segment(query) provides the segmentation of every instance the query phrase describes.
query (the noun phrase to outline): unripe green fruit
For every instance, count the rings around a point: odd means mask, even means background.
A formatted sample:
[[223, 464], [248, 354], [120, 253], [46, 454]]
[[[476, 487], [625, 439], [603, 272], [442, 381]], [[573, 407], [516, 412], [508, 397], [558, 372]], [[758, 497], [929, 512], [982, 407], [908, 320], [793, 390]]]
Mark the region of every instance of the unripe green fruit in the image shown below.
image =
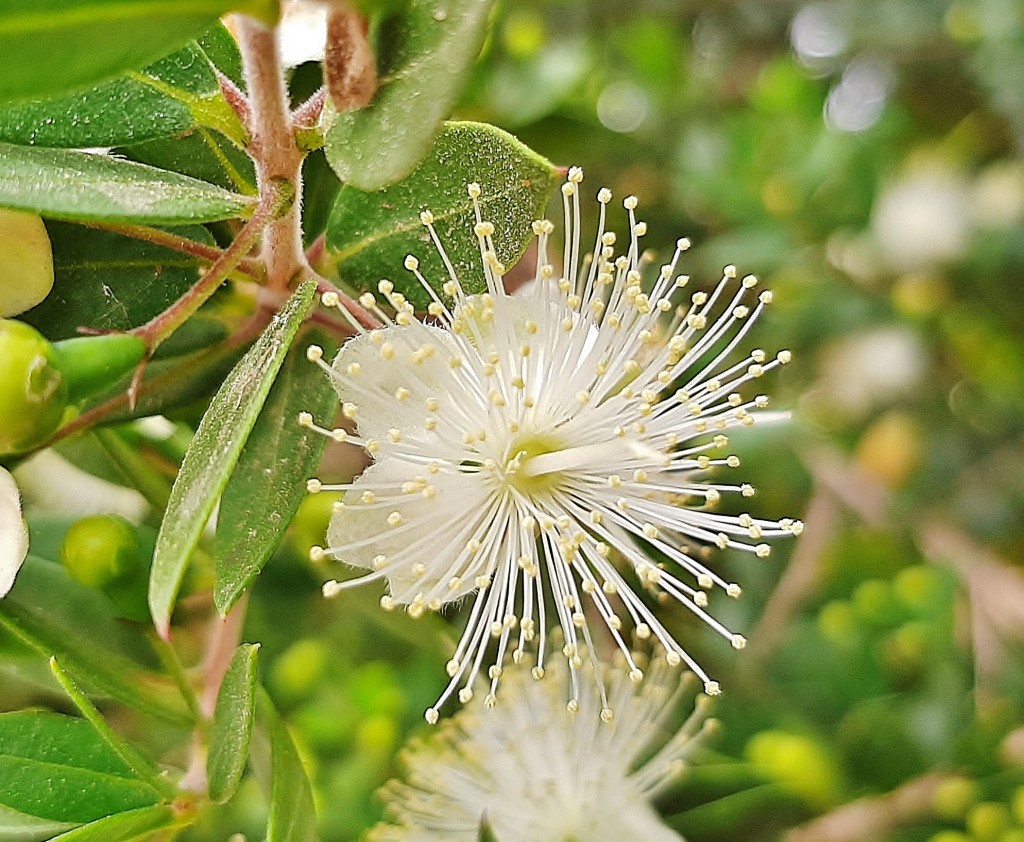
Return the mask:
[[51, 291], [54, 281], [54, 274], [51, 244], [42, 219], [35, 214], [4, 209], [0, 209], [0, 318], [5, 318], [19, 314], [39, 304]]
[[0, 320], [0, 455], [23, 452], [43, 443], [59, 426], [68, 405], [67, 387], [63, 376], [56, 366], [53, 346], [39, 333], [24, 323], [12, 320]]
[[980, 796], [980, 788], [975, 781], [965, 778], [958, 777], [945, 780], [937, 787], [933, 799], [933, 804], [936, 814], [941, 818], [949, 820], [956, 820], [963, 819], [967, 813], [977, 802]]
[[148, 574], [145, 549], [134, 527], [126, 521], [114, 515], [94, 515], [83, 518], [72, 525], [66, 534], [61, 549], [61, 560], [70, 575], [81, 584], [101, 590], [108, 596], [120, 615], [128, 619], [143, 620], [149, 618], [146, 600]]
[[821, 745], [809, 737], [777, 730], [766, 730], [754, 735], [746, 746], [745, 755], [749, 762], [768, 778], [776, 782], [811, 806], [820, 809], [834, 803], [838, 796], [838, 769]]
[[983, 802], [972, 808], [966, 817], [966, 828], [974, 838], [982, 842], [998, 842], [1001, 835], [1012, 826], [1009, 807], [1005, 803], [993, 802]]

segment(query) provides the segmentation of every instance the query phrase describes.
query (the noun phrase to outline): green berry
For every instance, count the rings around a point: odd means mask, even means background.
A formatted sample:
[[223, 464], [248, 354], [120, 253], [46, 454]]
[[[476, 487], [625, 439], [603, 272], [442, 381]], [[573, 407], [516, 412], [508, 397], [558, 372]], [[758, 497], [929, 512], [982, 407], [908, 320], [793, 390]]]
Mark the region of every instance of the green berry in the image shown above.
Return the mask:
[[979, 842], [999, 842], [1000, 836], [1010, 828], [1011, 824], [1010, 810], [1007, 804], [996, 802], [983, 802], [973, 807], [968, 813], [965, 824], [968, 831]]
[[33, 328], [21, 322], [0, 319], [0, 455], [20, 453], [44, 443], [60, 424], [68, 405], [67, 387], [63, 376], [56, 366], [53, 346]]
[[303, 639], [290, 646], [274, 663], [270, 677], [271, 686], [278, 698], [291, 702], [310, 697], [323, 677], [327, 667], [330, 655], [328, 648], [322, 641], [314, 639]]
[[45, 227], [41, 218], [35, 214], [5, 209], [0, 209], [0, 318], [7, 318], [28, 310], [40, 303], [51, 291], [54, 281], [54, 274], [51, 244]]
[[976, 804], [980, 796], [980, 788], [976, 782], [967, 778], [957, 777], [945, 780], [937, 787], [933, 800], [933, 806], [938, 817], [948, 820], [962, 820], [966, 815], [969, 809]]
[[146, 600], [148, 574], [147, 552], [135, 528], [122, 518], [111, 515], [94, 515], [80, 519], [67, 531], [61, 549], [61, 561], [70, 575], [81, 584], [101, 590], [108, 596], [120, 615], [126, 618], [141, 621], [149, 618]]
[[749, 762], [756, 767], [765, 777], [776, 782], [814, 808], [819, 809], [829, 806], [838, 799], [837, 785], [839, 773], [831, 758], [818, 742], [809, 737], [776, 730], [767, 730], [754, 735], [747, 745], [745, 754]]

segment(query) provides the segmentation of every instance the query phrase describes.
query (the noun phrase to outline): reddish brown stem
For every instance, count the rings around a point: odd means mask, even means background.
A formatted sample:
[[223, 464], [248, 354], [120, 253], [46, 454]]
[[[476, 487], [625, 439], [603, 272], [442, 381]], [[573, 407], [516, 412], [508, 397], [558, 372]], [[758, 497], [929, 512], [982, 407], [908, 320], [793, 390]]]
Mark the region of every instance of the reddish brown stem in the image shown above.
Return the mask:
[[229, 105], [238, 117], [248, 137], [252, 135], [252, 113], [248, 98], [242, 90], [228, 77], [219, 70], [216, 71], [218, 83], [223, 96]]
[[[224, 255], [224, 249], [195, 241], [176, 234], [142, 225], [95, 222], [85, 223], [88, 227], [112, 232], [157, 245], [185, 254], [213, 262], [218, 260]], [[257, 281], [263, 278], [263, 267], [259, 261], [249, 258], [243, 258], [236, 264], [235, 271], [239, 271]]]
[[292, 112], [291, 119], [297, 129], [307, 129], [316, 126], [321, 116], [326, 99], [326, 87], [321, 87], [310, 97]]

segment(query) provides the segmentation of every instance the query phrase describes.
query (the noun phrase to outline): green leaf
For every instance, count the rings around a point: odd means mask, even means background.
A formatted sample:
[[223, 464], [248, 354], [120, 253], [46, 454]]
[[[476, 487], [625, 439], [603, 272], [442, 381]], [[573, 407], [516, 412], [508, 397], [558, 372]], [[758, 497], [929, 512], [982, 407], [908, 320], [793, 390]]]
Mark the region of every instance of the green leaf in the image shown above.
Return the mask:
[[169, 225], [225, 219], [249, 215], [255, 200], [179, 174], [108, 156], [70, 150], [37, 148], [0, 143], [0, 207], [33, 211], [45, 216], [68, 220], [134, 222]]
[[191, 724], [190, 716], [182, 704], [175, 704], [178, 695], [170, 690], [170, 683], [146, 671], [128, 655], [109, 603], [102, 595], [73, 581], [60, 565], [29, 556], [12, 590], [0, 603], [0, 626], [20, 641], [47, 658], [56, 657], [71, 676], [89, 692], [112, 698], [161, 720], [180, 725]]
[[127, 157], [164, 170], [169, 170], [247, 195], [256, 195], [256, 180], [254, 164], [247, 154], [220, 134], [201, 128], [183, 137], [158, 140], [121, 150]]
[[50, 658], [51, 671], [83, 716], [93, 727], [97, 733], [130, 770], [135, 777], [147, 783], [155, 790], [170, 798], [175, 797], [177, 791], [175, 786], [159, 772], [155, 765], [132, 745], [116, 734], [80, 688], [58, 662], [56, 658]]
[[141, 67], [199, 37], [229, 11], [236, 10], [270, 19], [276, 15], [276, 3], [272, 0], [1, 0], [0, 5], [0, 53], [4, 62], [0, 83], [0, 102], [46, 96], [88, 86], [126, 70]]
[[[331, 418], [337, 403], [336, 394], [320, 370], [306, 359], [304, 348], [296, 347], [289, 353], [248, 440], [222, 498], [218, 520], [214, 601], [219, 612], [224, 616], [257, 575], [278, 545], [304, 497], [306, 480], [315, 472], [326, 443], [324, 437], [296, 423], [300, 411], [308, 411], [316, 418]], [[318, 335], [308, 337], [320, 345], [328, 344], [329, 337]]]
[[265, 692], [259, 689], [257, 699], [257, 721], [254, 735], [253, 756], [254, 769], [270, 792], [270, 811], [266, 842], [317, 842], [316, 813], [310, 782], [288, 730]]
[[128, 767], [86, 721], [48, 712], [23, 711], [0, 715], [0, 801], [4, 806], [25, 814], [55, 821], [80, 823], [93, 821], [111, 814], [153, 805], [159, 801], [159, 794], [149, 785], [136, 779]]
[[197, 44], [191, 44], [138, 72], [134, 70], [82, 92], [44, 100], [37, 100], [0, 107], [0, 140], [13, 143], [53, 147], [113, 147], [173, 136], [202, 125], [216, 129], [242, 143], [244, 130], [237, 116], [223, 98], [212, 64]]
[[[35, 327], [53, 342], [79, 336], [78, 327], [87, 327], [102, 331], [125, 331], [143, 324], [166, 309], [198, 281], [199, 261], [191, 256], [119, 234], [51, 220], [47, 225], [54, 256], [54, 286], [49, 297], [19, 318]], [[173, 233], [209, 245], [213, 245], [213, 237], [201, 225], [172, 229]]]
[[522, 256], [532, 234], [531, 224], [542, 215], [556, 184], [556, 172], [552, 164], [503, 131], [484, 124], [448, 122], [427, 158], [403, 181], [371, 194], [346, 186], [338, 194], [326, 233], [327, 261], [333, 261], [334, 273], [349, 285], [360, 290], [374, 289], [379, 278], [388, 278], [416, 305], [423, 307], [430, 301], [413, 276], [402, 267], [405, 256], [413, 253], [420, 261], [420, 270], [437, 291], [449, 277], [418, 216], [422, 210], [432, 210], [435, 227], [461, 283], [468, 293], [485, 289], [478, 241], [473, 231], [475, 219], [466, 184], [477, 181], [481, 187], [480, 201], [484, 218], [495, 225], [494, 243], [499, 260], [509, 268]]
[[179, 471], [158, 537], [150, 580], [149, 603], [156, 627], [161, 636], [167, 638], [171, 612], [189, 559], [196, 546], [208, 519], [226, 484], [301, 323], [310, 310], [316, 285], [312, 280], [302, 284], [269, 326], [228, 376], [204, 415]]
[[18, 811], [0, 805], [0, 842], [42, 842], [50, 839], [67, 829], [73, 827], [73, 823], [65, 822], [56, 822], [27, 815]]
[[499, 842], [487, 817], [486, 814], [481, 818], [481, 822], [478, 831], [478, 835], [477, 842]]
[[240, 88], [244, 90], [245, 84], [241, 57], [238, 45], [233, 36], [222, 23], [218, 23], [205, 33], [198, 43], [214, 66], [223, 74]]
[[258, 645], [244, 644], [238, 647], [226, 672], [218, 695], [210, 738], [210, 748], [207, 763], [210, 798], [218, 803], [225, 803], [235, 794], [247, 762], [255, 712]]
[[379, 76], [384, 81], [369, 107], [332, 114], [325, 141], [326, 156], [342, 182], [364, 190], [375, 190], [406, 176], [427, 152], [432, 138], [451, 110], [484, 40], [493, 0], [413, 0], [378, 25]]
[[146, 807], [105, 817], [69, 831], [53, 838], [52, 842], [132, 842], [152, 839], [153, 832], [182, 825], [172, 806], [159, 805]]

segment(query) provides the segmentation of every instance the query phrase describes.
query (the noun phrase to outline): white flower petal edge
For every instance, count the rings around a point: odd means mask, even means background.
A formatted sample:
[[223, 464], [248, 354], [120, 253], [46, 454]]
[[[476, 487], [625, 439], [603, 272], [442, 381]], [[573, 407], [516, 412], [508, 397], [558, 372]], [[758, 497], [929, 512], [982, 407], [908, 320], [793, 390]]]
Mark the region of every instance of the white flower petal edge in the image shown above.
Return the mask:
[[[609, 724], [595, 692], [585, 693], [577, 713], [567, 711], [563, 702], [572, 680], [565, 664], [556, 661], [543, 681], [533, 681], [520, 671], [507, 677], [497, 709], [467, 707], [404, 753], [405, 780], [388, 783], [380, 793], [395, 824], [379, 825], [368, 834], [369, 842], [476, 842], [484, 815], [500, 842], [563, 842], [567, 839], [607, 842], [642, 839], [646, 842], [680, 842], [682, 837], [662, 823], [649, 800], [678, 776], [714, 721], [703, 719], [709, 698], [700, 695], [695, 711], [673, 736], [668, 727], [686, 692], [677, 671], [660, 660], [654, 662], [642, 687], [633, 686], [626, 668], [614, 667], [607, 671], [607, 692], [617, 712]], [[591, 671], [585, 668], [580, 676], [587, 685], [595, 681]]]
[[[651, 259], [638, 248], [646, 227], [635, 219], [636, 197], [626, 198], [630, 240], [623, 254], [615, 255], [616, 234], [606, 230], [607, 188], [597, 192], [600, 215], [593, 253], [581, 257], [579, 168], [572, 168], [562, 189], [566, 235], [561, 277], [548, 257], [551, 222], [534, 222], [538, 254], [534, 282], [515, 296], [505, 292], [493, 242], [494, 225], [482, 218], [479, 185], [469, 185], [487, 292], [467, 295], [435, 231], [430, 210], [420, 218], [449, 273], [441, 299], [419, 271], [419, 260], [410, 254], [404, 264], [430, 296], [431, 325], [415, 319], [412, 306], [386, 279], [378, 285], [393, 318], [366, 292], [359, 302], [381, 320], [380, 329], [364, 330], [330, 292], [322, 301], [339, 309], [360, 335], [345, 344], [331, 366], [314, 345], [307, 355], [330, 375], [357, 433], [321, 428], [307, 412], [298, 421], [328, 436], [366, 448], [375, 465], [352, 483], [331, 486], [310, 479], [309, 491], [344, 491], [329, 528], [329, 548], [313, 547], [312, 559], [334, 558], [371, 571], [360, 578], [324, 584], [327, 597], [362, 581], [388, 580], [383, 607], [405, 606], [415, 617], [473, 593], [467, 626], [446, 668], [452, 680], [425, 717], [436, 723], [439, 707], [455, 692], [466, 703], [493, 640], [488, 704], [494, 704], [499, 679], [509, 658], [516, 663], [536, 640], [536, 677], [544, 674], [550, 612], [564, 635], [563, 653], [575, 677], [585, 651], [594, 653], [590, 622], [600, 620], [629, 664], [634, 681], [643, 678], [622, 631], [629, 625], [639, 639], [657, 638], [670, 664], [686, 663], [704, 682], [709, 695], [720, 689], [656, 618], [633, 583], [664, 601], [676, 600], [740, 649], [746, 642], [707, 613], [708, 591], [716, 586], [735, 598], [741, 589], [706, 567], [707, 544], [768, 556], [769, 538], [800, 533], [801, 522], [711, 512], [723, 494], [754, 495], [751, 485], [712, 481], [707, 471], [738, 466], [738, 457], [723, 452], [728, 427], [753, 424], [766, 396], [743, 397], [743, 387], [791, 358], [786, 350], [772, 357], [748, 344], [747, 333], [772, 296], [728, 265], [714, 290], [682, 294], [690, 279], [676, 268], [689, 243], [684, 238], [645, 290], [641, 275]], [[605, 710], [608, 706], [598, 662], [592, 658]], [[579, 704], [579, 683], [573, 677], [570, 704]], [[636, 579], [627, 581], [619, 567], [631, 567]]]
[[4, 597], [11, 589], [28, 552], [28, 533], [23, 520], [19, 490], [12, 475], [0, 466], [0, 598]]

